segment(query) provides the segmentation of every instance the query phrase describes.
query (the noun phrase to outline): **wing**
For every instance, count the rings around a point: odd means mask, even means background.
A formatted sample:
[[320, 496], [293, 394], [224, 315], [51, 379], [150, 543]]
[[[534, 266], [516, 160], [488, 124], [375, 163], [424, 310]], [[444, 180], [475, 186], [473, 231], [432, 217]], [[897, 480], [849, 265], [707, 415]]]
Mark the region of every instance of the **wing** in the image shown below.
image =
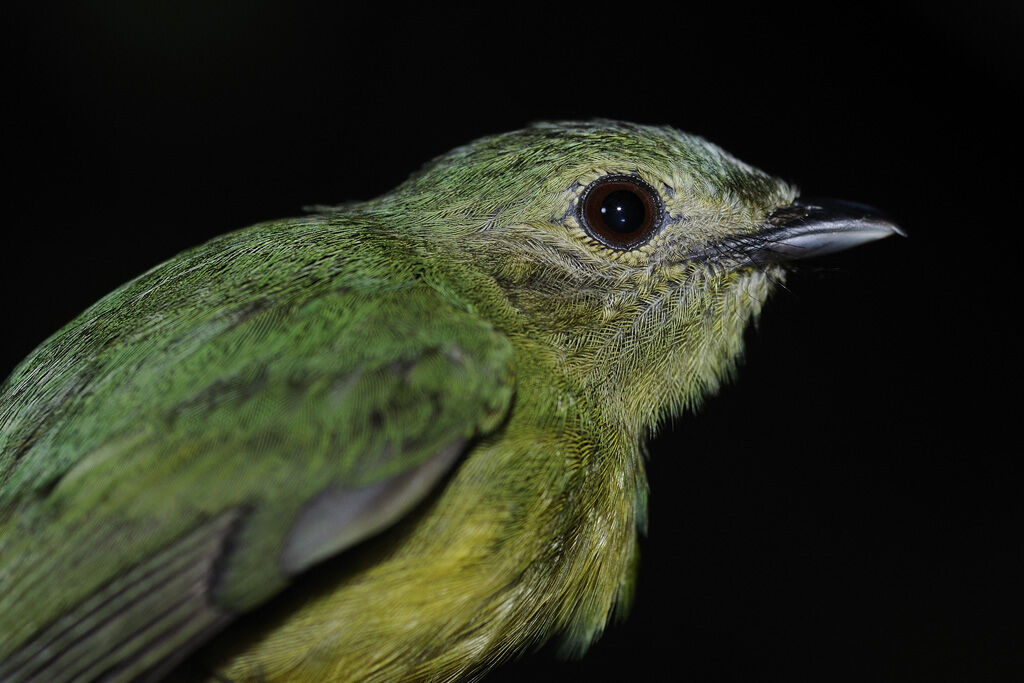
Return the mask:
[[[151, 273], [90, 310], [16, 370], [0, 393], [0, 681], [127, 680], [178, 659], [241, 613], [265, 601], [306, 568], [393, 523], [442, 480], [470, 439], [495, 427], [507, 412], [512, 392], [512, 352], [507, 340], [480, 319], [416, 278], [374, 271], [336, 261], [329, 277], [288, 275], [287, 263], [250, 290], [233, 286], [245, 263], [224, 265], [219, 255], [232, 252], [221, 243], [215, 253], [198, 252]], [[203, 290], [203, 269], [216, 266], [231, 296]]]

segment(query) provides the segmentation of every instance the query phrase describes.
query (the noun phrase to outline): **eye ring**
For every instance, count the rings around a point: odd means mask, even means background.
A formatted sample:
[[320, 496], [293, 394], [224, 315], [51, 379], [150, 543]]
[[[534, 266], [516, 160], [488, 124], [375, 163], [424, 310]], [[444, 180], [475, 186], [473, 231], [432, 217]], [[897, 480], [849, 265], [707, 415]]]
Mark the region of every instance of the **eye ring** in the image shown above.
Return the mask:
[[624, 251], [633, 249], [646, 243], [657, 233], [663, 223], [664, 211], [663, 203], [657, 191], [641, 179], [628, 175], [609, 175], [596, 180], [586, 187], [579, 202], [578, 219], [590, 236], [612, 249]]

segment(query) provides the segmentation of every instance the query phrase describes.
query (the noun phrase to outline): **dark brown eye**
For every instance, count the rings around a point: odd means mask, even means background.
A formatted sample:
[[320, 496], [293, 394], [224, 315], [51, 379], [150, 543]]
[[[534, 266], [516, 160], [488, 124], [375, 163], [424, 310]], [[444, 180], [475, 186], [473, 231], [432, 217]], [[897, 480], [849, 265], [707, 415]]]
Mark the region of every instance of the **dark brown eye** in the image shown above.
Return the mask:
[[619, 250], [628, 250], [641, 245], [649, 240], [661, 226], [663, 210], [661, 200], [654, 188], [641, 180], [632, 176], [616, 175], [597, 179], [584, 190], [580, 204], [579, 217], [582, 224], [591, 236], [610, 247]]

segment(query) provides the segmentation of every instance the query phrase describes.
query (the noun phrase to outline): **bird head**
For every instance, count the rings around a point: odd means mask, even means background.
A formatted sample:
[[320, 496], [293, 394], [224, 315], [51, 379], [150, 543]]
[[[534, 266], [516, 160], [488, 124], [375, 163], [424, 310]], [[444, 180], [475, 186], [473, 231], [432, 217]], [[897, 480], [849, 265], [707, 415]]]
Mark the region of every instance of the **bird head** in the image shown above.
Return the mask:
[[786, 264], [795, 259], [835, 251], [900, 232], [870, 208], [846, 202], [801, 200], [795, 187], [744, 163], [704, 139], [669, 128], [605, 121], [578, 123], [543, 123], [515, 132], [483, 138], [434, 160], [378, 204], [416, 216], [414, 229], [445, 254], [492, 278], [502, 291], [524, 342], [546, 350], [580, 395], [598, 399], [611, 419], [640, 430], [652, 428], [661, 417], [693, 405], [734, 372], [746, 325], [758, 315], [767, 296], [784, 277]]

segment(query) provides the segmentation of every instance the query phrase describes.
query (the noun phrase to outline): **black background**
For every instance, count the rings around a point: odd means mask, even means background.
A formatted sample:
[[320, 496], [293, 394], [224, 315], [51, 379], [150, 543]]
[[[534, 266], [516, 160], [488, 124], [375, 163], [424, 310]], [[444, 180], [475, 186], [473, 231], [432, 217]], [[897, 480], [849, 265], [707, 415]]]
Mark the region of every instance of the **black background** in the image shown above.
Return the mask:
[[1013, 597], [1021, 579], [1018, 300], [1021, 257], [1020, 127], [1022, 11], [1007, 5], [945, 10], [899, 3], [846, 9], [672, 5], [475, 9], [389, 7], [316, 9], [295, 3], [184, 1], [172, 3], [92, 2], [15, 17], [4, 108], [8, 200], [0, 258], [3, 299], [0, 376], [51, 333], [109, 290], [188, 246], [256, 221], [300, 213], [303, 205], [372, 197], [389, 190], [427, 159], [476, 137], [544, 119], [607, 117], [670, 125], [706, 136], [750, 163], [799, 184], [806, 194], [857, 199], [889, 210], [910, 234], [802, 266], [751, 331], [741, 377], [698, 413], [677, 419], [650, 445], [651, 512], [635, 609], [580, 661], [562, 662], [548, 649], [497, 671], [489, 681], [535, 680], [866, 681], [1023, 680], [1012, 656], [1021, 648], [1020, 605]]

